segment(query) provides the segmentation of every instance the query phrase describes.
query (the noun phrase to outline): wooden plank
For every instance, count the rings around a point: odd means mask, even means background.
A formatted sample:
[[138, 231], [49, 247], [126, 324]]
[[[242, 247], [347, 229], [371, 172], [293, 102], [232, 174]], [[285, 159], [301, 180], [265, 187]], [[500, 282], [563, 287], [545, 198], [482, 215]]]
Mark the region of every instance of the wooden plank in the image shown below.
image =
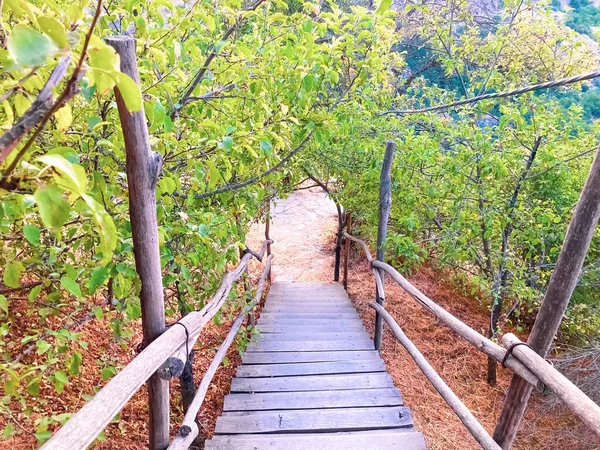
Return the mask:
[[258, 352], [246, 353], [242, 355], [242, 360], [243, 364], [266, 364], [289, 363], [317, 362], [320, 361], [340, 361], [375, 360], [380, 359], [379, 353], [374, 350], [366, 351], [328, 351], [306, 352]]
[[371, 374], [320, 375], [297, 376], [270, 378], [233, 378], [230, 392], [280, 392], [303, 391], [332, 390], [362, 389], [377, 388], [391, 388], [393, 385], [390, 375], [386, 373], [375, 373]]
[[365, 329], [363, 323], [354, 323], [356, 324], [336, 325], [331, 324], [305, 325], [277, 325], [261, 324], [257, 325], [257, 330], [262, 333], [276, 333], [280, 334], [287, 333], [304, 333], [308, 334], [312, 332], [321, 333], [336, 333], [343, 332], [364, 331]]
[[335, 313], [355, 313], [356, 309], [350, 305], [341, 305], [337, 306], [333, 305], [312, 306], [299, 306], [291, 305], [275, 306], [267, 305], [262, 311], [263, 314], [268, 313], [287, 313], [292, 314], [307, 313], [318, 314], [322, 313], [326, 314]]
[[273, 333], [263, 334], [253, 337], [252, 341], [255, 342], [304, 341], [318, 341], [341, 340], [366, 339], [370, 339], [369, 335], [365, 331], [349, 332], [331, 332], [325, 333], [315, 332], [309, 333], [305, 332], [295, 332]]
[[339, 326], [352, 325], [364, 325], [360, 319], [351, 319], [347, 318], [341, 319], [336, 319], [308, 318], [281, 318], [275, 319], [261, 317], [258, 324], [263, 325], [294, 325], [298, 326], [307, 325], [335, 325]]
[[348, 407], [395, 406], [403, 406], [403, 401], [399, 390], [395, 388], [383, 388], [379, 389], [370, 389], [323, 391], [287, 392], [265, 393], [237, 394], [225, 395], [223, 412], [238, 411], [297, 409], [341, 408]]
[[369, 350], [374, 348], [373, 342], [369, 339], [357, 339], [352, 341], [292, 341], [270, 342], [250, 343], [247, 347], [246, 352], [291, 352], [329, 351], [348, 350]]
[[359, 317], [356, 311], [353, 311], [348, 313], [337, 312], [331, 313], [312, 313], [308, 312], [304, 313], [289, 313], [285, 312], [279, 313], [261, 313], [261, 318], [264, 320], [272, 319], [270, 320], [287, 319], [319, 319], [323, 320], [328, 319], [358, 319]]
[[204, 449], [209, 450], [335, 450], [339, 449], [350, 450], [388, 450], [392, 449], [413, 450], [426, 450], [425, 442], [421, 433], [411, 432], [396, 432], [404, 429], [370, 432], [359, 432], [324, 434], [280, 434], [258, 435], [218, 435], [207, 441]]
[[381, 361], [340, 361], [338, 362], [322, 362], [300, 363], [277, 364], [263, 365], [243, 365], [238, 367], [237, 372], [237, 377], [243, 378], [256, 377], [267, 377], [326, 374], [359, 373], [385, 372], [385, 364]]
[[302, 410], [268, 412], [240, 412], [222, 416], [217, 419], [215, 430], [215, 434], [273, 433], [290, 432], [304, 432], [353, 431], [378, 429], [401, 428], [412, 428], [412, 419], [408, 408], [402, 407], [374, 407], [372, 408], [361, 408]]

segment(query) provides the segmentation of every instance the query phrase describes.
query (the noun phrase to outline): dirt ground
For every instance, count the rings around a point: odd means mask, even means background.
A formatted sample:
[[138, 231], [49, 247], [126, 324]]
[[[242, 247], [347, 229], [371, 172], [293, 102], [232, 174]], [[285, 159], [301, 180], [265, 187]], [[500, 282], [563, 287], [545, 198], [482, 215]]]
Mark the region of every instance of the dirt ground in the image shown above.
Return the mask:
[[[510, 375], [500, 368], [498, 386], [490, 388], [485, 381], [486, 359], [469, 345], [456, 339], [452, 333], [438, 324], [398, 287], [388, 281], [386, 285], [386, 307], [434, 367], [490, 432], [500, 412]], [[331, 281], [333, 273], [335, 232], [337, 223], [335, 207], [319, 189], [297, 191], [291, 198], [274, 202], [271, 232], [274, 241], [273, 280], [318, 281]], [[389, 332], [385, 332], [382, 355], [395, 384], [402, 392], [405, 404], [411, 408], [416, 428], [424, 434], [430, 450], [475, 449], [479, 448], [450, 409], [433, 389], [401, 346], [397, 344]], [[101, 320], [88, 322], [82, 329], [82, 339], [92, 344], [86, 352], [80, 376], [73, 379], [60, 397], [50, 387], [40, 393], [48, 400], [33, 415], [38, 418], [78, 410], [85, 402], [86, 397], [105, 384], [99, 377], [96, 360], [109, 359], [118, 367], [123, 367], [136, 355], [132, 349], [142, 340], [139, 326], [126, 351], [115, 341], [110, 326], [110, 312]], [[548, 407], [539, 394], [532, 401], [515, 448], [522, 450], [589, 450], [600, 448], [600, 444], [567, 410]], [[441, 305], [479, 331], [487, 321], [487, 311], [474, 300], [460, 295], [450, 282], [450, 275], [424, 266], [408, 279]], [[123, 409], [119, 419], [107, 427], [105, 440], [93, 448], [105, 450], [130, 450], [146, 448], [147, 434], [147, 405], [146, 392], [143, 387]], [[234, 344], [228, 354], [228, 364], [219, 369], [209, 389], [199, 417], [202, 437], [207, 439], [212, 435], [216, 418], [221, 413], [224, 395], [229, 391], [231, 380], [240, 361], [238, 350]], [[352, 250], [349, 278], [349, 294], [370, 332], [373, 328], [374, 314], [368, 306], [374, 295], [372, 275], [359, 249]], [[200, 381], [236, 315], [232, 312], [220, 326], [211, 322], [204, 330], [196, 347], [197, 354], [194, 363], [196, 384]], [[23, 425], [22, 407], [15, 402], [11, 405], [12, 417], [0, 418], [0, 430], [10, 420], [21, 432], [9, 441], [0, 442], [2, 449], [36, 449], [36, 440], [29, 427]], [[172, 394], [172, 434], [182, 418], [177, 380], [171, 383]], [[264, 235], [264, 225], [255, 223], [248, 238], [248, 246], [257, 250]], [[250, 282], [254, 285], [262, 266], [253, 262]]]

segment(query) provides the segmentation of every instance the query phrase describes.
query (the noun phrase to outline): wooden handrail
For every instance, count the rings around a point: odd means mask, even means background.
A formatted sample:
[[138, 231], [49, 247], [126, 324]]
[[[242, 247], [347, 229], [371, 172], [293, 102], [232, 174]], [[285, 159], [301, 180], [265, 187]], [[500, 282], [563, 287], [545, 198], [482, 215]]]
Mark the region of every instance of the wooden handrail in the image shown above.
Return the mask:
[[169, 446], [167, 450], [187, 450], [199, 432], [196, 422], [197, 414], [201, 407], [210, 384], [216, 372], [226, 355], [229, 348], [232, 344], [247, 314], [251, 311], [258, 305], [261, 299], [267, 277], [270, 272], [273, 255], [272, 254], [267, 257], [265, 266], [258, 285], [256, 294], [252, 302], [243, 308], [241, 312], [234, 322], [226, 338], [219, 348], [200, 383], [193, 400], [189, 406], [177, 435]]
[[500, 362], [504, 362], [506, 367], [511, 369], [515, 373], [532, 385], [541, 389], [543, 385], [537, 377], [519, 361], [515, 358], [510, 356], [504, 361], [506, 355], [505, 349], [479, 333], [461, 321], [456, 317], [434, 302], [408, 281], [398, 272], [392, 266], [377, 260], [373, 260], [372, 265], [377, 268], [381, 269], [390, 275], [392, 279], [398, 283], [403, 289], [437, 318], [441, 322], [452, 330], [461, 337], [476, 347], [480, 351]]
[[456, 395], [433, 368], [392, 317], [381, 305], [374, 302], [368, 305], [378, 312], [390, 328], [396, 338], [406, 350], [427, 378], [473, 436], [485, 450], [501, 450], [501, 448], [493, 439], [477, 419], [473, 415], [466, 406]]
[[[176, 323], [184, 326], [171, 326], [148, 346], [126, 366], [63, 426], [52, 437], [41, 449], [46, 450], [85, 450], [124, 406], [138, 389], [156, 372], [167, 359], [181, 348], [186, 346], [186, 334], [190, 337], [188, 341], [189, 349], [193, 346], [203, 328], [224, 304], [235, 280], [240, 277], [253, 255], [247, 252], [236, 268], [225, 275], [218, 290], [202, 310], [190, 313]], [[263, 255], [270, 241], [264, 241], [261, 250], [258, 254]]]
[[600, 436], [600, 406], [591, 399], [569, 380], [526, 344], [521, 341], [512, 333], [508, 333], [502, 337], [502, 343], [511, 353], [529, 369], [576, 415], [592, 430]]
[[[430, 299], [401, 275], [398, 271], [388, 264], [373, 258], [367, 244], [363, 241], [345, 233], [346, 238], [363, 245], [366, 256], [372, 267], [377, 289], [383, 293], [383, 285], [380, 270], [389, 274], [405, 291], [443, 323], [468, 342], [475, 346], [478, 350], [490, 356], [512, 370], [517, 375], [530, 384], [541, 389], [548, 387], [576, 415], [591, 429], [600, 436], [600, 407], [584, 393], [533, 350], [518, 339], [513, 333], [503, 335], [502, 342], [506, 349], [501, 347], [474, 330]], [[484, 448], [501, 449], [478, 422], [473, 424], [471, 418], [476, 421], [466, 407], [447, 386], [414, 345], [406, 336], [398, 325], [382, 306], [374, 302], [369, 306], [382, 316], [396, 337], [415, 361], [419, 367], [473, 435]]]

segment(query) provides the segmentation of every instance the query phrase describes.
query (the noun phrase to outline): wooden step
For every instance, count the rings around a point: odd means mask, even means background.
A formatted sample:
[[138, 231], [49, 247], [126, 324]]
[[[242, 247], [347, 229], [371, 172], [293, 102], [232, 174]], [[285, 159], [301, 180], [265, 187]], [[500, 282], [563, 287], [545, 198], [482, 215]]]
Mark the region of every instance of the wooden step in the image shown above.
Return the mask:
[[357, 389], [380, 388], [394, 388], [390, 375], [384, 372], [382, 373], [352, 374], [336, 375], [285, 376], [270, 378], [233, 378], [231, 386], [231, 392], [281, 392], [304, 391], [338, 390]]
[[237, 372], [237, 377], [241, 378], [260, 377], [270, 377], [289, 376], [312, 375], [355, 373], [385, 372], [385, 364], [380, 360], [374, 360], [372, 361], [347, 361], [335, 362], [301, 363], [276, 364], [262, 365], [243, 365], [238, 367]]
[[392, 407], [322, 409], [242, 412], [231, 412], [218, 418], [216, 423], [215, 434], [238, 434], [300, 432], [334, 432], [397, 428], [412, 428], [412, 419], [408, 408], [398, 406]]
[[373, 349], [365, 351], [326, 351], [304, 352], [259, 352], [243, 353], [242, 358], [243, 364], [267, 364], [290, 363], [318, 362], [325, 361], [346, 361], [369, 360], [380, 360], [379, 353]]
[[278, 333], [276, 334], [288, 333], [292, 334], [303, 333], [309, 334], [314, 333], [324, 334], [325, 333], [353, 332], [360, 331], [364, 331], [365, 329], [364, 325], [360, 322], [356, 322], [352, 324], [339, 325], [333, 324], [302, 325], [280, 325], [258, 324], [256, 328], [261, 333]]
[[403, 406], [403, 401], [399, 390], [395, 388], [380, 388], [378, 389], [368, 389], [324, 391], [280, 392], [272, 393], [230, 394], [225, 396], [223, 412], [238, 411], [308, 409], [358, 407], [391, 406]]
[[406, 432], [402, 429], [397, 430], [403, 432], [384, 431], [323, 434], [285, 434], [216, 436], [205, 442], [205, 450], [390, 450], [394, 449], [403, 450], [426, 450], [425, 443], [421, 433], [413, 432]]
[[305, 341], [251, 342], [246, 349], [246, 353], [255, 352], [301, 352], [324, 351], [337, 351], [360, 350], [369, 350], [374, 348], [373, 342], [368, 338], [362, 338], [349, 341], [342, 340], [318, 341]]
[[303, 333], [295, 331], [297, 332], [289, 332], [275, 333], [261, 334], [252, 338], [252, 342], [268, 342], [291, 341], [317, 341], [344, 340], [344, 341], [356, 339], [370, 339], [369, 335], [364, 331], [352, 331], [318, 332], [305, 332]]

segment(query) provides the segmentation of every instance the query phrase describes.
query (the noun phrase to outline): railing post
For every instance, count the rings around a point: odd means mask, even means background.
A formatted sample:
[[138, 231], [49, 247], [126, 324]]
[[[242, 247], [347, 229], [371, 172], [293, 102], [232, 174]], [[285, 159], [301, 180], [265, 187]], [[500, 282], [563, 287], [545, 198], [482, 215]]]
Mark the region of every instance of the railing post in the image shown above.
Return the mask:
[[[391, 172], [395, 148], [395, 143], [389, 140], [386, 144], [385, 154], [380, 177], [379, 206], [379, 215], [378, 230], [376, 259], [384, 262], [384, 256], [385, 244], [387, 233], [387, 228], [391, 207]], [[376, 313], [374, 340], [376, 350], [380, 350], [382, 341], [383, 329], [383, 320], [380, 314]], [[376, 288], [376, 302], [383, 306], [384, 301], [380, 297], [379, 290]], [[384, 274], [380, 272], [382, 284], [384, 283]]]
[[[267, 208], [266, 220], [265, 225], [265, 240], [270, 241], [270, 230], [271, 208], [271, 200], [269, 197]], [[266, 253], [267, 257], [272, 254], [271, 253], [271, 244], [267, 242], [267, 248]], [[271, 271], [269, 271], [268, 276], [268, 281], [270, 285], [272, 281]]]
[[[129, 208], [136, 269], [141, 281], [141, 290], [140, 297], [142, 313], [143, 345], [147, 346], [165, 331], [165, 316], [156, 209], [156, 197], [155, 188], [163, 161], [159, 154], [151, 151], [150, 143], [144, 110], [133, 113], [129, 112], [117, 88], [114, 90], [125, 143], [127, 176], [129, 196]], [[154, 450], [162, 450], [169, 444], [169, 384], [155, 373], [148, 381], [149, 409], [149, 449]], [[136, 59], [136, 41], [128, 36], [106, 37], [107, 44], [113, 47], [120, 56], [121, 70], [138, 84], [140, 83]]]
[[[550, 280], [528, 341], [529, 346], [543, 358], [547, 355], [576, 285], [600, 217], [600, 148], [598, 148], [587, 179], [581, 193], [573, 214], [553, 273]], [[494, 439], [505, 449], [510, 449], [515, 438], [532, 390], [529, 384], [517, 376], [513, 376], [500, 418], [494, 433]]]
[[[344, 289], [347, 290], [348, 288], [348, 269], [349, 265], [350, 245], [350, 239], [345, 238], [344, 260], [343, 283]], [[345, 226], [346, 230], [346, 233], [351, 234], [352, 230], [352, 215], [350, 211], [346, 215], [346, 222]]]

